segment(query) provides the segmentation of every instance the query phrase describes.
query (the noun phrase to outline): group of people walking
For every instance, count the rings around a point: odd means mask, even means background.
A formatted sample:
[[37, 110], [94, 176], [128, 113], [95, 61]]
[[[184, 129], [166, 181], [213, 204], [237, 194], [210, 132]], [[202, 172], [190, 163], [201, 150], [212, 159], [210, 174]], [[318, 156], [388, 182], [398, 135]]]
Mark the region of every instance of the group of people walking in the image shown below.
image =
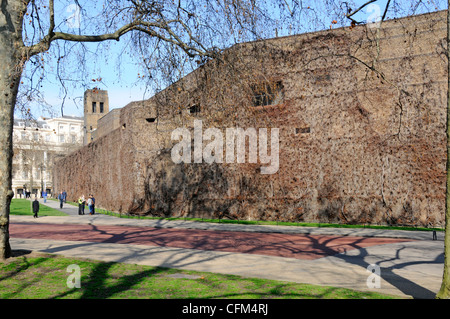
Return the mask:
[[[88, 198], [86, 200], [84, 195], [81, 196], [78, 200], [78, 207], [79, 205], [78, 214], [81, 215], [85, 215], [84, 210], [85, 212], [85, 206], [87, 205], [89, 209], [89, 214], [91, 215], [95, 214], [95, 199], [93, 195], [94, 194], [89, 194]], [[32, 208], [34, 216], [32, 217], [37, 218], [40, 206], [39, 208], [39, 203], [37, 199], [37, 197], [35, 197], [35, 199], [32, 203]], [[60, 202], [60, 207], [62, 210], [63, 206], [63, 202], [64, 204], [66, 202], [67, 194], [64, 190], [58, 196], [58, 198]], [[46, 198], [44, 198], [44, 202], [46, 202]]]
[[84, 215], [85, 206], [87, 205], [89, 209], [89, 214], [91, 215], [95, 214], [95, 199], [93, 195], [91, 194], [89, 194], [89, 196], [87, 200], [86, 200], [84, 195], [81, 196], [78, 200], [79, 209], [78, 212], [79, 215]]
[[[78, 213], [80, 215], [85, 215], [85, 206], [87, 205], [89, 209], [89, 214], [91, 215], [95, 214], [95, 199], [93, 195], [94, 194], [89, 194], [87, 200], [83, 194], [78, 200], [78, 204], [79, 208]], [[64, 190], [59, 194], [58, 198], [60, 202], [60, 207], [62, 210], [63, 206], [63, 202], [64, 204], [66, 202], [67, 194]]]

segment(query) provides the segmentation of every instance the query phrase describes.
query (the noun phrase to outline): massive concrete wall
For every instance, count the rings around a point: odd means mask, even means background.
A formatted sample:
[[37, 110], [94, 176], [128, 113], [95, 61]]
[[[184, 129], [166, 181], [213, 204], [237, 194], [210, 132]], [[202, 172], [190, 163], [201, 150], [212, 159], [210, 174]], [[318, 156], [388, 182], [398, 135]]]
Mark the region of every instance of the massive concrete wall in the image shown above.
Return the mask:
[[[441, 12], [382, 23], [381, 31], [364, 26], [326, 31], [245, 44], [228, 50], [221, 61], [211, 61], [146, 102], [129, 104], [121, 110], [120, 128], [57, 163], [55, 171], [55, 185], [75, 197], [82, 193], [94, 192], [99, 205], [112, 210], [141, 214], [184, 216], [221, 216], [230, 218], [359, 223], [380, 223], [426, 225], [442, 225], [444, 221], [445, 169], [446, 152], [445, 119], [447, 63], [443, 46], [446, 34], [446, 14]], [[203, 129], [217, 128], [225, 135], [226, 128], [279, 128], [279, 170], [276, 174], [261, 175], [262, 163], [174, 163], [170, 152], [177, 141], [170, 140], [174, 128], [192, 127], [195, 119], [202, 119]], [[282, 83], [283, 97], [273, 105], [254, 106], [252, 88], [259, 82]], [[201, 111], [191, 113], [195, 104]], [[84, 175], [88, 168], [94, 174]]]

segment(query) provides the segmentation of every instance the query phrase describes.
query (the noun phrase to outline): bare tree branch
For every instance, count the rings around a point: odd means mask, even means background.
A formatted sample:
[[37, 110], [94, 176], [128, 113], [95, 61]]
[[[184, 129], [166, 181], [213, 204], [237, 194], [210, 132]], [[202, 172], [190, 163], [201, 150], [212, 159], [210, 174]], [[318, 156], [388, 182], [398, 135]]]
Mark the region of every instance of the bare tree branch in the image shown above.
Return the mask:
[[48, 35], [52, 36], [54, 33], [55, 24], [54, 13], [54, 0], [50, 0], [49, 3], [50, 20], [50, 24], [48, 32]]
[[[179, 46], [188, 56], [193, 57], [197, 55], [202, 55], [206, 56], [213, 55], [213, 52], [209, 52], [198, 39], [195, 38], [186, 24], [180, 20], [171, 20], [167, 22], [161, 21], [152, 23], [144, 21], [134, 21], [123, 26], [112, 33], [107, 33], [99, 35], [81, 35], [62, 32], [54, 32], [54, 15], [51, 13], [51, 25], [48, 34], [38, 43], [29, 47], [24, 47], [24, 56], [30, 57], [39, 53], [47, 51], [53, 41], [62, 40], [76, 42], [100, 42], [110, 40], [114, 40], [119, 41], [120, 37], [132, 31], [137, 31], [145, 33], [150, 36], [158, 38], [166, 42]], [[190, 39], [200, 48], [186, 44], [172, 29], [168, 24], [177, 23], [181, 25], [188, 34]], [[156, 32], [153, 28], [158, 28], [167, 32], [171, 37], [167, 37], [160, 33]]]
[[370, 4], [377, 1], [378, 0], [371, 0], [369, 1], [368, 1], [362, 5], [357, 9], [354, 11], [350, 13], [346, 14], [347, 19], [348, 18], [357, 24], [361, 23], [357, 21], [351, 17], [360, 11], [365, 7]]

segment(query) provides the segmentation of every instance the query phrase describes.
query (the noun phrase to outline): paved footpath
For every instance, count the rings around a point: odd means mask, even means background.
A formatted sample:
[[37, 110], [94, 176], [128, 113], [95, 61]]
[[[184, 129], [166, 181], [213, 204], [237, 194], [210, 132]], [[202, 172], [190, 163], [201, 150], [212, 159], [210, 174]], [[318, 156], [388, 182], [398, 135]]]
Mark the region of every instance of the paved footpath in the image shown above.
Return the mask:
[[[66, 204], [62, 210], [68, 216], [42, 217], [36, 219], [31, 216], [11, 216], [10, 234], [12, 249], [26, 249], [74, 257], [88, 258], [98, 260], [130, 263], [220, 273], [347, 288], [399, 295], [406, 298], [433, 298], [439, 289], [442, 278], [443, 262], [443, 233], [438, 233], [438, 240], [432, 240], [432, 232], [391, 231], [368, 229], [325, 228], [230, 224], [119, 218], [100, 214], [79, 216], [77, 207]], [[378, 264], [381, 278], [379, 288], [370, 288], [367, 284], [377, 284], [376, 280], [367, 267], [373, 264]], [[59, 202], [47, 201], [46, 205], [59, 210]]]

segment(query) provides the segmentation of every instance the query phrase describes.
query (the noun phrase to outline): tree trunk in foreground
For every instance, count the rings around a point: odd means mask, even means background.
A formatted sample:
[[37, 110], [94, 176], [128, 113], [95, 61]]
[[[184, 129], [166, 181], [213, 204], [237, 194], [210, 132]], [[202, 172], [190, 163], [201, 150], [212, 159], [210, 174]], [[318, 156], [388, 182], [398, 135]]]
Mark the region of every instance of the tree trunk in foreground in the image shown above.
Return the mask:
[[12, 147], [12, 140], [13, 118], [15, 99], [17, 95], [17, 84], [11, 84], [12, 81], [16, 82], [20, 79], [11, 79], [9, 76], [4, 63], [0, 68], [0, 127], [0, 145], [2, 149], [0, 153], [0, 259], [4, 259], [10, 257], [11, 253], [11, 249], [9, 243], [9, 216], [10, 204], [13, 193], [11, 189], [11, 184], [12, 158], [13, 154]]
[[[444, 267], [443, 278], [440, 290], [436, 297], [442, 299], [450, 299], [450, 279], [449, 275], [450, 260], [450, 171], [449, 173], [450, 165], [450, 121], [449, 123], [450, 115], [450, 62], [448, 62], [448, 77], [447, 112], [447, 119], [446, 123], [447, 127], [447, 161], [446, 168], [447, 176], [446, 187], [445, 210], [445, 237], [444, 241], [445, 247]], [[450, 0], [448, 2], [449, 6], [447, 16], [447, 53], [448, 61], [450, 61]]]
[[[12, 174], [12, 165], [13, 149], [12, 142], [13, 120], [14, 107], [16, 100], [19, 80], [20, 82], [20, 77], [11, 74], [9, 71], [12, 65], [17, 65], [17, 62], [13, 60], [8, 61], [2, 58], [2, 64], [0, 67], [0, 146], [2, 150], [0, 153], [0, 259], [10, 258], [11, 250], [9, 243], [9, 216], [10, 204], [13, 193], [11, 189]], [[0, 57], [6, 57], [2, 53]], [[4, 51], [2, 48], [0, 52]], [[0, 46], [3, 46], [3, 42]]]
[[20, 53], [23, 45], [22, 40], [22, 12], [24, 4], [22, 1], [2, 1], [1, 5], [0, 34], [0, 139], [0, 146], [1, 150], [0, 155], [0, 260], [11, 256], [11, 248], [9, 242], [9, 218], [10, 204], [13, 194], [11, 189], [12, 177], [12, 167], [13, 147], [12, 143], [13, 121], [14, 109], [16, 101], [23, 65]]

